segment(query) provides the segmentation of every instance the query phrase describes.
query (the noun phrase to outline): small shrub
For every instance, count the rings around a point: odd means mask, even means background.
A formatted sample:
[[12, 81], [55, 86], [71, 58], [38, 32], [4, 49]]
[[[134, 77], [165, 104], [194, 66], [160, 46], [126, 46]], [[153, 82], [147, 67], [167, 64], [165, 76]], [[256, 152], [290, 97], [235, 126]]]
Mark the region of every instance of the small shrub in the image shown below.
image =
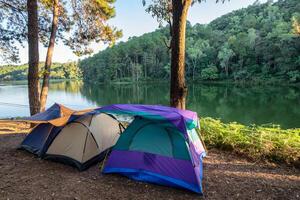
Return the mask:
[[209, 66], [211, 67], [206, 68], [201, 71], [201, 78], [204, 80], [215, 80], [219, 78], [218, 74], [218, 70], [217, 67], [213, 66]]

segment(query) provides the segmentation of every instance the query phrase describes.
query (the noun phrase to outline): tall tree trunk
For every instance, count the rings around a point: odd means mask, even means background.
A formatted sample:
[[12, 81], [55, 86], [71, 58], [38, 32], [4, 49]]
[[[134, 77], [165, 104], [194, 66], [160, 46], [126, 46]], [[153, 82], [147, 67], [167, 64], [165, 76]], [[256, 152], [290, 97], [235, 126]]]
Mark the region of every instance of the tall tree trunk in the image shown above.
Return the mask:
[[54, 0], [53, 3], [53, 15], [51, 33], [49, 43], [47, 51], [46, 59], [44, 69], [43, 78], [43, 82], [41, 92], [40, 101], [41, 106], [40, 110], [43, 111], [45, 111], [46, 104], [48, 93], [49, 85], [49, 81], [51, 68], [53, 53], [55, 42], [56, 34], [58, 26], [58, 19], [59, 11], [58, 0]]
[[39, 90], [39, 52], [38, 23], [38, 9], [37, 0], [27, 0], [28, 23], [27, 25], [28, 27], [28, 66], [29, 64], [28, 71], [28, 94], [29, 100], [30, 114], [33, 115], [37, 113], [39, 113], [40, 109]]
[[191, 0], [173, 0], [172, 3], [173, 24], [172, 31], [172, 40], [171, 49], [172, 47], [171, 56], [171, 74], [170, 97], [170, 105], [177, 108], [181, 109], [185, 109], [186, 105], [186, 101], [187, 89], [185, 82], [185, 46], [186, 24], [188, 10], [191, 4]]

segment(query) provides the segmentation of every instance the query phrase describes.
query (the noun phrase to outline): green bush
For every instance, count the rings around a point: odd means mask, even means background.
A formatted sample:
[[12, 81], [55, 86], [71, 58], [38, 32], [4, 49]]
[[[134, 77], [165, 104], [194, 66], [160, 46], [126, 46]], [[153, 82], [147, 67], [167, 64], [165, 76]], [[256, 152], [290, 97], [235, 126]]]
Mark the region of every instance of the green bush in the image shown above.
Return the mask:
[[267, 159], [271, 161], [282, 162], [295, 165], [295, 166], [299, 167], [300, 157], [300, 128], [283, 130], [277, 125], [255, 126], [257, 125], [247, 126], [233, 122], [234, 123], [223, 123], [219, 120], [208, 118], [203, 118], [200, 120], [201, 128], [201, 132], [204, 137], [204, 140], [207, 146], [210, 147], [233, 151], [247, 156], [254, 159]]
[[201, 79], [206, 80], [215, 80], [219, 78], [218, 71], [217, 67], [213, 66], [209, 66], [211, 67], [206, 68], [201, 71]]

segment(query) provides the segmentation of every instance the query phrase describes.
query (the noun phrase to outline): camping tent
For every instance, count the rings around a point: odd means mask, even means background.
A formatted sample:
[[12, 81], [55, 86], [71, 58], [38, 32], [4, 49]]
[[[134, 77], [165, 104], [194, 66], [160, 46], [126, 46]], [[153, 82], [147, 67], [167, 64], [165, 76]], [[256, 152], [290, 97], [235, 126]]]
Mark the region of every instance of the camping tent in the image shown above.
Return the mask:
[[35, 124], [36, 125], [30, 133], [23, 141], [20, 147], [22, 149], [24, 149], [28, 151], [41, 157], [43, 148], [44, 147], [50, 132], [53, 131], [51, 132], [59, 131], [64, 124], [66, 124], [69, 118], [75, 111], [68, 108], [59, 104], [55, 103], [49, 108], [45, 111], [32, 116], [31, 117], [23, 118], [24, 121]]
[[[80, 170], [84, 170], [92, 164], [104, 158], [106, 153], [117, 141], [122, 130], [122, 126], [120, 124], [113, 116], [92, 110], [80, 111], [72, 111], [58, 104], [55, 104], [43, 113], [37, 114], [40, 115], [25, 119], [28, 121], [38, 123], [38, 124], [24, 140], [21, 145], [21, 148], [36, 154], [40, 157], [57, 161], [76, 166]], [[59, 112], [58, 110], [62, 111], [62, 107], [66, 113]]]
[[[43, 158], [52, 159], [77, 166], [81, 170], [89, 166], [97, 160], [102, 159], [109, 148], [114, 147], [104, 166], [103, 173], [119, 173], [136, 180], [183, 188], [191, 190], [198, 193], [202, 193], [202, 159], [205, 155], [204, 147], [200, 136], [196, 130], [199, 128], [199, 120], [196, 112], [161, 106], [120, 104], [107, 106], [100, 108], [82, 111], [74, 111], [60, 105], [55, 104], [45, 112], [26, 119], [29, 122], [38, 124], [24, 140], [21, 145], [22, 148], [34, 153]], [[118, 115], [134, 117], [125, 131], [113, 115]]]
[[183, 188], [191, 190], [198, 193], [202, 193], [202, 159], [205, 154], [204, 146], [199, 135], [196, 130], [199, 126], [197, 114], [193, 112], [180, 110], [173, 108], [161, 106], [139, 105], [130, 105], [123, 104], [119, 105], [113, 105], [102, 107], [97, 110], [107, 113], [135, 116], [134, 120], [122, 134], [113, 149], [104, 166], [103, 173], [118, 173], [136, 180]]

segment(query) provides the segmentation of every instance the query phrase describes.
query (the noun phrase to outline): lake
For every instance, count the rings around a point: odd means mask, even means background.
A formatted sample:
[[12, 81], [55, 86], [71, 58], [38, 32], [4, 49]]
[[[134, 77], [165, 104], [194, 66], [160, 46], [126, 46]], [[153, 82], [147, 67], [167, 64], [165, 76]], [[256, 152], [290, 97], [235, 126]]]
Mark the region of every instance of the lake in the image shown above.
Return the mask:
[[[230, 122], [234, 121], [245, 124], [262, 124], [273, 123], [278, 124], [285, 128], [291, 128], [300, 127], [300, 88], [288, 86], [243, 86], [231, 84], [189, 84], [189, 88], [187, 104], [188, 109], [198, 112], [199, 116], [206, 117], [220, 118], [223, 122]], [[48, 101], [48, 107], [55, 102], [60, 103], [74, 109], [81, 109], [100, 106], [109, 104], [122, 103], [159, 104], [164, 105], [168, 105], [169, 99], [169, 83], [163, 83], [117, 84], [108, 85], [104, 84], [94, 85], [86, 85], [79, 81], [64, 81], [51, 83]], [[0, 118], [23, 116], [29, 116], [27, 90], [26, 83], [2, 83], [0, 86]]]

